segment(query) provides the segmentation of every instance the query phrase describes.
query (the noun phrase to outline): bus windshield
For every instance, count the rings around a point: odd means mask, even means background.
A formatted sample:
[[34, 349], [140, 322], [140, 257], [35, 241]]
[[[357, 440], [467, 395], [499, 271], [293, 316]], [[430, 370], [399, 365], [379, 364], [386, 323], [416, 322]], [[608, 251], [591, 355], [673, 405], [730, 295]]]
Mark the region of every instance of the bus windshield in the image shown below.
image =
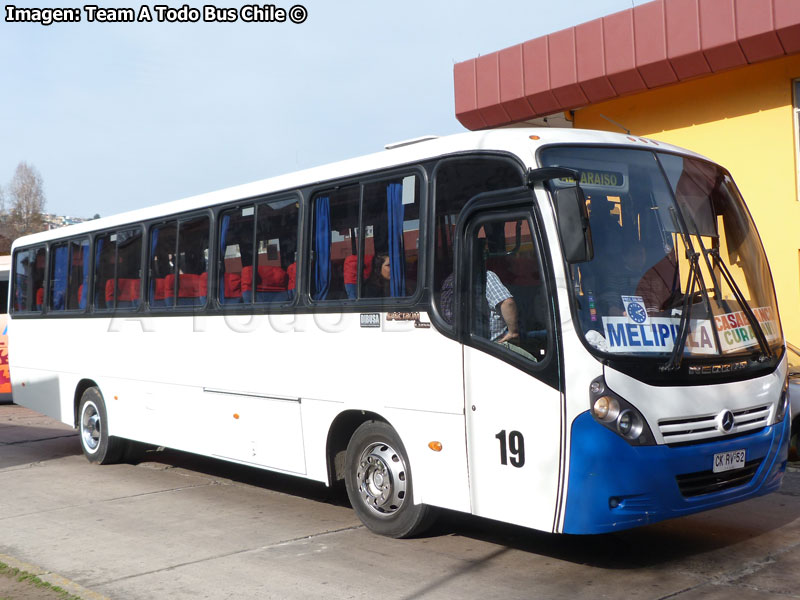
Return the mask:
[[[552, 147], [541, 151], [542, 165], [574, 168], [581, 173], [581, 187], [586, 197], [594, 256], [588, 261], [569, 266], [576, 320], [591, 350], [604, 355], [652, 357], [663, 361], [666, 368], [679, 366], [683, 358], [748, 355], [758, 351], [762, 357], [774, 354], [783, 343], [772, 279], [759, 237], [742, 199], [729, 174], [717, 165], [695, 158], [662, 152], [610, 148]], [[552, 180], [551, 188], [575, 185], [573, 180]]]

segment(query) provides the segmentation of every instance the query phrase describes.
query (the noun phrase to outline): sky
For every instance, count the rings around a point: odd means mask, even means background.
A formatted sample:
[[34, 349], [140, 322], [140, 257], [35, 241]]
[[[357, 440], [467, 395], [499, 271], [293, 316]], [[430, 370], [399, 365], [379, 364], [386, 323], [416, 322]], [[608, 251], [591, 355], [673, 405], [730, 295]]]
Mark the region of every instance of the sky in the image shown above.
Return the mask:
[[[88, 22], [82, 3], [13, 3], [18, 8], [80, 8], [81, 23], [8, 23], [5, 3], [0, 21], [0, 186], [7, 187], [20, 161], [34, 166], [43, 177], [47, 213], [80, 217], [105, 216], [382, 150], [385, 144], [430, 134], [443, 135], [465, 131], [454, 116], [453, 64], [641, 4], [646, 0], [512, 0], [448, 2], [408, 0], [396, 3], [354, 0], [302, 0], [307, 15], [304, 23], [282, 22], [159, 22], [155, 3], [145, 4], [125, 0], [101, 5], [135, 10], [148, 6], [153, 22], [117, 23]], [[240, 9], [248, 3], [226, 2], [215, 7]], [[200, 1], [168, 6], [204, 9]], [[273, 4], [288, 11], [293, 3]]]

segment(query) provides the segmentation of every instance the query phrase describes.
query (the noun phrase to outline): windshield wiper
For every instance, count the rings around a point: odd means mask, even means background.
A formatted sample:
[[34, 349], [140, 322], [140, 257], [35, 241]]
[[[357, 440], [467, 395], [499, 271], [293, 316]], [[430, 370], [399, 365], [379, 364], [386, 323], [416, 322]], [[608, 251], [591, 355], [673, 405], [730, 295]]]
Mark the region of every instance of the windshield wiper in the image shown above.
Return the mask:
[[691, 311], [693, 306], [692, 301], [695, 292], [695, 288], [699, 281], [700, 275], [699, 258], [700, 254], [687, 248], [687, 258], [690, 263], [690, 269], [688, 275], [687, 288], [687, 292], [684, 296], [678, 333], [672, 352], [668, 361], [659, 368], [663, 372], [669, 372], [678, 370], [681, 365], [683, 353], [688, 335]]
[[749, 303], [745, 298], [739, 286], [735, 281], [726, 264], [722, 259], [717, 248], [713, 248], [707, 252], [712, 256], [724, 279], [732, 291], [742, 310], [751, 324], [760, 348], [761, 353], [758, 360], [762, 362], [769, 359], [773, 356], [762, 327], [755, 315]]

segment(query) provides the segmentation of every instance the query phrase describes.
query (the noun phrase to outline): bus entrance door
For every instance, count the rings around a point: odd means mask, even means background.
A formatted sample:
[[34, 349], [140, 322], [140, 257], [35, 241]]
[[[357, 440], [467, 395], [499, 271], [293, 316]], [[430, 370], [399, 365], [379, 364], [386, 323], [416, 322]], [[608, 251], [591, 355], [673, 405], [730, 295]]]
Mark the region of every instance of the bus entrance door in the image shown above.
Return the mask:
[[548, 531], [555, 529], [558, 496], [562, 422], [556, 346], [553, 325], [556, 321], [547, 282], [545, 253], [532, 208], [532, 192], [526, 189], [490, 199], [484, 207], [473, 200], [477, 208], [461, 218], [457, 240], [459, 312], [457, 329], [464, 346], [465, 402], [471, 501], [473, 514]]

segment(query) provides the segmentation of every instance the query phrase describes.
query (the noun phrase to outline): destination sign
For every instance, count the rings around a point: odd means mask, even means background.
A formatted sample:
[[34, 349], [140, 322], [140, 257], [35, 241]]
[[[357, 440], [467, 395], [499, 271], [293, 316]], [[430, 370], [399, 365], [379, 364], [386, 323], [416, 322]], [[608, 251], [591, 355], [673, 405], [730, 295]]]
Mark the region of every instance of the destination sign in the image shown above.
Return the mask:
[[[624, 175], [620, 172], [595, 170], [581, 170], [581, 174], [580, 185], [603, 187], [611, 187], [620, 188], [624, 186]], [[575, 181], [573, 178], [568, 177], [557, 180], [560, 182], [566, 184], [574, 185]]]

